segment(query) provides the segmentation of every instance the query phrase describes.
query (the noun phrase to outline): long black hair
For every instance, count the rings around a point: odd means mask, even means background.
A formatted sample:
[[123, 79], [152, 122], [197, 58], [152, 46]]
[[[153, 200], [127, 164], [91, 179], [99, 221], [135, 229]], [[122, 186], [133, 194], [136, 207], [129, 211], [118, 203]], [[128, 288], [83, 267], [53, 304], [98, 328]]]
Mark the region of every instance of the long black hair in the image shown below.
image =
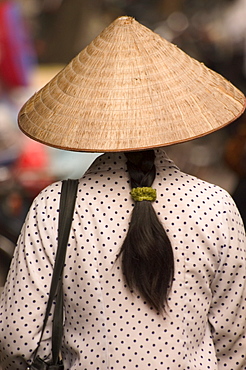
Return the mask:
[[[149, 305], [160, 312], [164, 310], [167, 303], [168, 294], [172, 283], [174, 272], [174, 260], [172, 247], [169, 239], [150, 201], [136, 202], [132, 212], [131, 219], [128, 231], [119, 253], [118, 258], [121, 256], [123, 271], [127, 285], [132, 290], [136, 289]], [[125, 153], [127, 160], [127, 167], [129, 174], [131, 188], [142, 187], [151, 187], [156, 175], [155, 160], [155, 154], [152, 149], [147, 151], [133, 152]]]

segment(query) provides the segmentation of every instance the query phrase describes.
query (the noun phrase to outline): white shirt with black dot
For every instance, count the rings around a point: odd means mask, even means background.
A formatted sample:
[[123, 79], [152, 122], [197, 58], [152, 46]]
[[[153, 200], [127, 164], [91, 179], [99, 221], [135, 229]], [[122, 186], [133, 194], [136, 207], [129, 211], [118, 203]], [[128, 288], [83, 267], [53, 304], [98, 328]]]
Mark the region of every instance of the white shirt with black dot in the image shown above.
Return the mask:
[[[98, 158], [80, 181], [75, 211], [64, 270], [64, 332], [62, 352], [66, 370], [134, 370], [165, 370], [241, 370], [246, 369], [245, 306], [245, 236], [241, 218], [231, 196], [222, 189], [180, 171], [162, 150], [156, 150], [156, 161], [157, 175], [153, 186], [157, 191], [157, 200], [153, 205], [171, 240], [175, 258], [175, 278], [169, 300], [169, 307], [165, 315], [159, 315], [144, 302], [138, 294], [131, 294], [124, 283], [120, 262], [115, 260], [127, 231], [133, 203], [129, 193], [130, 189], [124, 154], [118, 153], [106, 154]], [[33, 202], [21, 233], [4, 290], [1, 297], [0, 320], [0, 357], [3, 370], [24, 369], [18, 356], [23, 356], [29, 360], [38, 342], [48, 296], [57, 242], [57, 225], [61, 182], [57, 182], [43, 190]], [[40, 349], [40, 356], [51, 357], [51, 318]]]

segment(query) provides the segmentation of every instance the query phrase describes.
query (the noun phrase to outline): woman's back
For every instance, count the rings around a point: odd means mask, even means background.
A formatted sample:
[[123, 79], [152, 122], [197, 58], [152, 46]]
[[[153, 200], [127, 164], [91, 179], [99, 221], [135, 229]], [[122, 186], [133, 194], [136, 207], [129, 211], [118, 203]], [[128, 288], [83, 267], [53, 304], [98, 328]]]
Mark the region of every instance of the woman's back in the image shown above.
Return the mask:
[[[244, 326], [242, 296], [245, 292], [243, 277], [245, 272], [244, 249], [244, 234], [241, 220], [231, 198], [224, 190], [183, 173], [166, 157], [164, 152], [159, 149], [156, 153], [156, 177], [153, 186], [157, 191], [157, 200], [153, 205], [164, 226], [173, 248], [175, 264], [174, 280], [165, 313], [159, 314], [144, 301], [137, 292], [131, 293], [125, 283], [120, 260], [117, 256], [127, 232], [134, 203], [129, 196], [130, 187], [124, 154], [106, 154], [99, 158], [80, 181], [78, 195], [64, 272], [65, 320], [63, 349], [65, 369], [157, 369], [224, 369], [224, 363], [232, 370], [242, 369], [245, 343], [233, 343]], [[56, 183], [42, 192], [33, 204], [19, 243], [25, 245], [16, 263], [23, 271], [23, 276], [30, 276], [16, 296], [20, 285], [15, 279], [14, 273], [8, 288], [12, 291], [8, 304], [16, 303], [16, 315], [10, 332], [16, 331], [28, 321], [29, 337], [25, 346], [21, 339], [11, 343], [9, 331], [4, 330], [3, 335], [12, 347], [20, 346], [20, 353], [28, 353], [33, 347], [33, 337], [38, 340], [38, 329], [42, 324], [40, 313], [44, 311], [44, 303], [47, 299], [55, 252], [60, 183]], [[50, 353], [49, 346], [45, 341], [42, 346], [44, 354]]]

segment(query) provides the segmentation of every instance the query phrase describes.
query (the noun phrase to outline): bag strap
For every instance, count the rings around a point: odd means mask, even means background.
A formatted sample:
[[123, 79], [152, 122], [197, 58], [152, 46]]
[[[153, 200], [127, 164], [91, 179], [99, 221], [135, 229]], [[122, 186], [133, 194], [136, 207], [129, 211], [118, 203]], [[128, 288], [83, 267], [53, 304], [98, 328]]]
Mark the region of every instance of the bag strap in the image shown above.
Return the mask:
[[54, 312], [52, 330], [52, 364], [58, 364], [63, 331], [63, 301], [62, 280], [62, 276], [65, 260], [67, 246], [73, 215], [78, 185], [78, 180], [69, 179], [62, 182], [59, 211], [58, 234], [58, 244], [52, 278], [48, 302], [44, 319], [43, 326], [37, 348], [34, 353], [34, 360], [36, 358], [48, 319], [54, 298], [56, 301]]

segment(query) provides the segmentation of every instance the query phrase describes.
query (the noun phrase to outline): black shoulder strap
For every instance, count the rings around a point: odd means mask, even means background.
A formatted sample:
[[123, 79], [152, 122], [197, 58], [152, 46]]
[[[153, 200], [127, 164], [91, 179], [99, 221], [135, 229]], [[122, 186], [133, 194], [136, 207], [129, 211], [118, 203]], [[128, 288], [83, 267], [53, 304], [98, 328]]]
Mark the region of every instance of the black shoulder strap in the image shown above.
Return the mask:
[[63, 328], [63, 303], [62, 280], [62, 276], [65, 260], [67, 246], [73, 215], [78, 185], [78, 180], [73, 180], [69, 179], [63, 181], [62, 184], [60, 201], [59, 212], [58, 235], [58, 244], [55, 262], [47, 306], [42, 330], [39, 342], [34, 354], [34, 359], [37, 355], [38, 349], [40, 345], [47, 322], [53, 301], [56, 299], [53, 321], [52, 332], [52, 363], [57, 365], [59, 358], [59, 354], [61, 345]]

